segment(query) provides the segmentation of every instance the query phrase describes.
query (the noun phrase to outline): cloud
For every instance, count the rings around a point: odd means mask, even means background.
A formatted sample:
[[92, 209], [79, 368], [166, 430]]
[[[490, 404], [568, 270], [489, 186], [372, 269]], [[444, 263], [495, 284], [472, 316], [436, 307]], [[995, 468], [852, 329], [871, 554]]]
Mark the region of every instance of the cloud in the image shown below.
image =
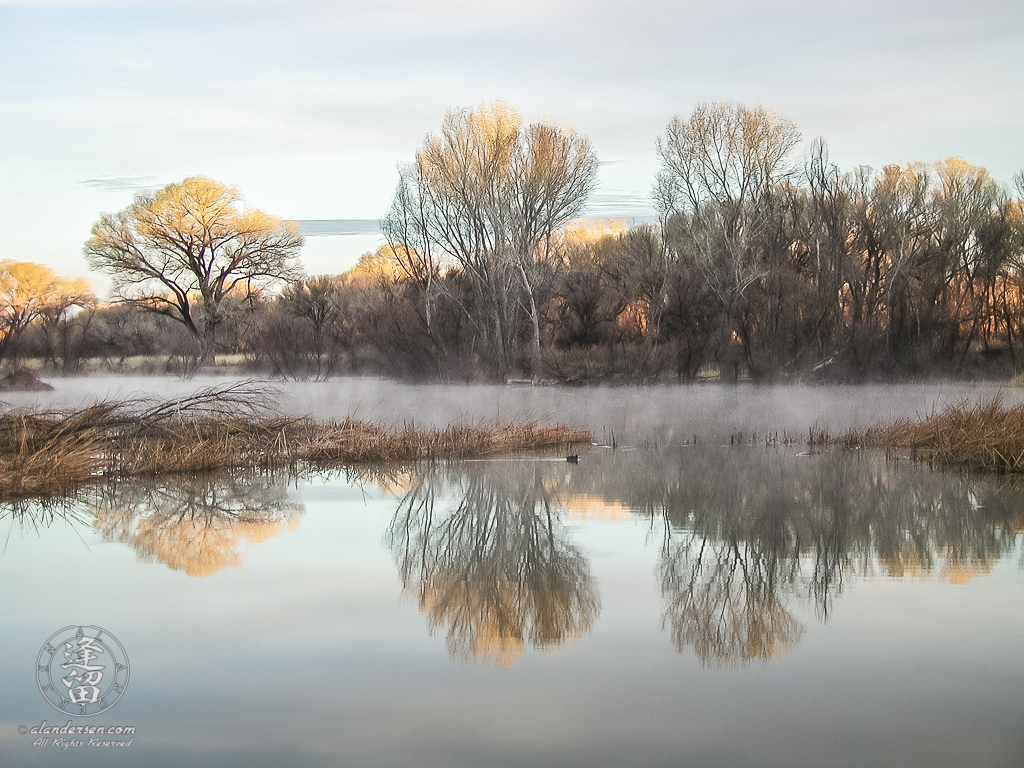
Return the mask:
[[591, 196], [587, 209], [587, 216], [592, 217], [602, 216], [623, 217], [646, 220], [652, 220], [656, 217], [650, 197], [646, 194], [638, 194], [611, 192], [597, 192]]
[[321, 219], [317, 220], [297, 220], [300, 233], [306, 237], [364, 236], [381, 237], [380, 226], [378, 219]]
[[135, 176], [131, 177], [105, 177], [82, 180], [77, 183], [87, 186], [112, 191], [132, 191], [147, 192], [156, 190], [162, 186], [157, 177], [149, 176]]

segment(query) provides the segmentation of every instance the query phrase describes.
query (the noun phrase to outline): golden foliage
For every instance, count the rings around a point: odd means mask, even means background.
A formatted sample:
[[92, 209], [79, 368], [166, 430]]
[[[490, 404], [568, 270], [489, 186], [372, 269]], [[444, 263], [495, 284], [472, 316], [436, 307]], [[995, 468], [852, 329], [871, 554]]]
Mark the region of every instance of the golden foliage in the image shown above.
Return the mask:
[[120, 299], [182, 323], [203, 348], [203, 357], [212, 361], [216, 328], [222, 320], [220, 309], [226, 297], [272, 283], [299, 279], [303, 274], [297, 257], [303, 241], [295, 222], [285, 221], [256, 209], [242, 208], [239, 190], [199, 175], [168, 186], [153, 194], [137, 196], [133, 205], [118, 213], [104, 215], [93, 227], [83, 250], [91, 268], [111, 275], [115, 293]]
[[566, 494], [562, 498], [567, 519], [609, 522], [627, 521], [631, 519], [631, 509], [629, 505], [620, 500], [607, 498], [598, 495], [582, 493]]
[[372, 286], [382, 281], [390, 283], [399, 279], [404, 274], [394, 247], [388, 243], [379, 247], [376, 251], [364, 253], [353, 267], [345, 273], [345, 277], [356, 287], [367, 287]]
[[116, 537], [116, 532], [127, 526], [121, 517], [136, 518], [136, 510], [119, 510], [120, 514], [101, 509], [96, 514], [96, 527], [109, 538], [116, 538], [130, 545], [142, 560], [160, 562], [172, 569], [182, 571], [190, 576], [204, 577], [241, 564], [240, 549], [247, 543], [259, 543], [295, 529], [299, 523], [299, 518], [260, 520], [238, 520], [227, 517], [202, 518], [196, 517], [175, 517], [168, 520], [155, 515], [140, 517], [129, 535]]
[[95, 303], [96, 299], [88, 282], [82, 278], [70, 278], [59, 276], [47, 265], [36, 263], [5, 260], [0, 262], [0, 340], [12, 332], [16, 332], [40, 315], [50, 312], [62, 313], [72, 306], [84, 306]]
[[628, 332], [641, 335], [647, 333], [649, 326], [650, 309], [643, 300], [631, 302], [618, 316], [617, 321], [618, 325], [624, 330]]

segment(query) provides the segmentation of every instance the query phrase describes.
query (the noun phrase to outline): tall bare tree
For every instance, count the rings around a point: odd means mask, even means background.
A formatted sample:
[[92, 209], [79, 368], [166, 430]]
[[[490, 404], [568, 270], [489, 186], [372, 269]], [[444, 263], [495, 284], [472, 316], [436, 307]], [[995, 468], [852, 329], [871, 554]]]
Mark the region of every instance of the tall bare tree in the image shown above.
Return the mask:
[[787, 163], [790, 153], [801, 137], [793, 123], [771, 110], [760, 107], [751, 108], [734, 103], [708, 102], [697, 106], [686, 121], [677, 116], [669, 123], [665, 139], [658, 140], [658, 154], [661, 159], [663, 176], [676, 193], [674, 209], [693, 213], [708, 201], [718, 203], [728, 208], [726, 215], [731, 235], [743, 224], [744, 203], [754, 200], [792, 172]]
[[[793, 174], [789, 158], [801, 135], [792, 122], [771, 110], [732, 103], [710, 102], [698, 105], [686, 121], [677, 116], [668, 125], [666, 136], [658, 140], [658, 152], [662, 165], [655, 187], [655, 200], [662, 218], [667, 241], [680, 257], [689, 259], [703, 272], [730, 322], [735, 322], [743, 295], [763, 274], [754, 246], [777, 208], [770, 200], [775, 186]], [[731, 347], [737, 329], [726, 328], [725, 348]]]
[[396, 253], [405, 255], [413, 271], [429, 280], [439, 259], [457, 264], [474, 285], [475, 303], [465, 313], [476, 325], [484, 343], [494, 350], [495, 375], [500, 378], [508, 374], [516, 348], [519, 320], [524, 314], [529, 322], [535, 376], [540, 349], [540, 300], [551, 236], [556, 229], [580, 214], [596, 182], [597, 160], [588, 140], [569, 129], [542, 121], [523, 127], [519, 114], [505, 103], [498, 102], [473, 109], [456, 109], [447, 113], [440, 135], [428, 135], [413, 164], [401, 168], [398, 189], [383, 228]]
[[112, 275], [114, 296], [122, 301], [171, 318], [183, 324], [199, 345], [201, 362], [214, 362], [216, 329], [222, 320], [222, 304], [229, 295], [280, 281], [295, 280], [301, 276], [298, 254], [303, 242], [294, 222], [282, 220], [257, 209], [242, 209], [239, 190], [198, 175], [170, 185], [154, 194], [140, 194], [132, 205], [117, 214], [106, 214], [92, 227], [92, 235], [83, 248], [90, 268]]

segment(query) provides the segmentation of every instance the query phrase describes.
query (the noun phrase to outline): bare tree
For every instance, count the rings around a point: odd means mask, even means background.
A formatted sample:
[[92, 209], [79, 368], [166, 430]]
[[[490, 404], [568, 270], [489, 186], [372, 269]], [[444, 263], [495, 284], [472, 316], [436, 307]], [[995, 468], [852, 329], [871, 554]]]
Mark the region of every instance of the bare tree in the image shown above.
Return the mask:
[[401, 275], [411, 283], [418, 286], [421, 291], [425, 322], [429, 336], [436, 341], [433, 325], [433, 307], [438, 297], [440, 266], [434, 258], [431, 239], [425, 230], [427, 224], [426, 199], [418, 193], [426, 182], [422, 177], [422, 168], [414, 164], [400, 168], [400, 181], [388, 216], [382, 220], [382, 230], [389, 243], [389, 252]]
[[200, 362], [214, 362], [216, 329], [222, 320], [221, 307], [225, 298], [236, 292], [248, 292], [260, 286], [301, 277], [298, 254], [303, 242], [294, 222], [285, 221], [256, 209], [242, 209], [239, 190], [198, 175], [168, 186], [154, 194], [138, 195], [133, 205], [116, 214], [105, 214], [94, 226], [84, 249], [90, 268], [112, 275], [114, 295], [121, 300], [181, 322], [200, 346]]
[[[337, 349], [351, 333], [351, 324], [347, 281], [344, 276], [319, 275], [289, 284], [282, 291], [277, 303], [285, 316], [281, 319], [291, 332], [290, 336], [296, 336], [289, 352], [299, 360], [303, 360], [305, 370], [293, 369], [292, 373], [311, 374], [319, 378], [328, 376], [333, 373], [338, 361]], [[272, 312], [264, 312], [265, 317], [272, 316]], [[284, 373], [282, 367], [278, 366], [279, 372]]]
[[674, 203], [675, 209], [695, 213], [705, 202], [717, 202], [727, 207], [730, 233], [742, 224], [744, 203], [754, 200], [791, 173], [786, 161], [801, 137], [794, 124], [773, 111], [759, 107], [750, 108], [734, 103], [711, 102], [698, 105], [686, 122], [677, 116], [669, 124], [666, 137], [658, 140], [658, 154], [662, 161], [662, 177], [677, 194]]
[[[788, 158], [801, 137], [794, 124], [773, 111], [759, 107], [750, 108], [734, 103], [709, 102], [698, 105], [686, 121], [676, 116], [668, 126], [666, 136], [657, 142], [662, 165], [654, 191], [655, 202], [659, 207], [668, 244], [680, 257], [690, 259], [704, 274], [730, 322], [735, 322], [740, 303], [749, 287], [763, 276], [753, 246], [764, 230], [775, 206], [770, 203], [774, 187], [794, 174]], [[725, 348], [732, 346], [734, 328], [726, 328]]]
[[597, 160], [587, 139], [570, 129], [543, 122], [523, 127], [518, 113], [506, 104], [499, 102], [478, 108], [449, 111], [439, 136], [429, 135], [417, 155], [415, 164], [401, 168], [399, 185], [390, 212], [381, 224], [397, 255], [405, 255], [414, 273], [431, 276], [438, 259], [450, 260], [466, 273], [475, 289], [475, 301], [466, 313], [494, 354], [495, 374], [500, 378], [507, 374], [515, 351], [518, 322], [524, 313], [529, 322], [535, 375], [540, 348], [540, 296], [552, 232], [581, 212], [596, 182]]

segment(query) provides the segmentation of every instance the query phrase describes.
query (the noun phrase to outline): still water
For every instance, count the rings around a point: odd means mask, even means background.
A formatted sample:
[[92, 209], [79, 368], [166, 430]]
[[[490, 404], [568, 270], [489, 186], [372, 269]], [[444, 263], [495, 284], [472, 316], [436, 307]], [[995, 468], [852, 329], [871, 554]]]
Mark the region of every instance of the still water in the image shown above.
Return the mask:
[[[822, 390], [595, 390], [556, 395], [564, 402], [537, 401], [533, 389], [477, 388], [446, 400], [410, 388], [388, 416], [447, 419], [446, 408], [480, 419], [492, 408], [571, 411], [600, 438], [615, 431], [617, 442], [582, 451], [577, 465], [553, 455], [433, 466], [389, 466], [297, 476], [241, 473], [93, 486], [74, 499], [0, 507], [0, 637], [0, 765], [413, 766], [1020, 766], [1024, 757], [1024, 483], [945, 472], [860, 451], [809, 453], [804, 445], [766, 446], [753, 430], [798, 429], [831, 414], [833, 428], [890, 416], [878, 408], [926, 410], [935, 404], [935, 389], [865, 390], [828, 402]], [[34, 671], [41, 645], [56, 631], [74, 623], [102, 627], [117, 636], [131, 660], [131, 681], [116, 706], [79, 724], [135, 727], [130, 748], [36, 746], [18, 727], [71, 721], [42, 699]], [[306, 407], [318, 392], [338, 410], [359, 391], [307, 387]], [[743, 429], [743, 444], [730, 446], [728, 436]]]

